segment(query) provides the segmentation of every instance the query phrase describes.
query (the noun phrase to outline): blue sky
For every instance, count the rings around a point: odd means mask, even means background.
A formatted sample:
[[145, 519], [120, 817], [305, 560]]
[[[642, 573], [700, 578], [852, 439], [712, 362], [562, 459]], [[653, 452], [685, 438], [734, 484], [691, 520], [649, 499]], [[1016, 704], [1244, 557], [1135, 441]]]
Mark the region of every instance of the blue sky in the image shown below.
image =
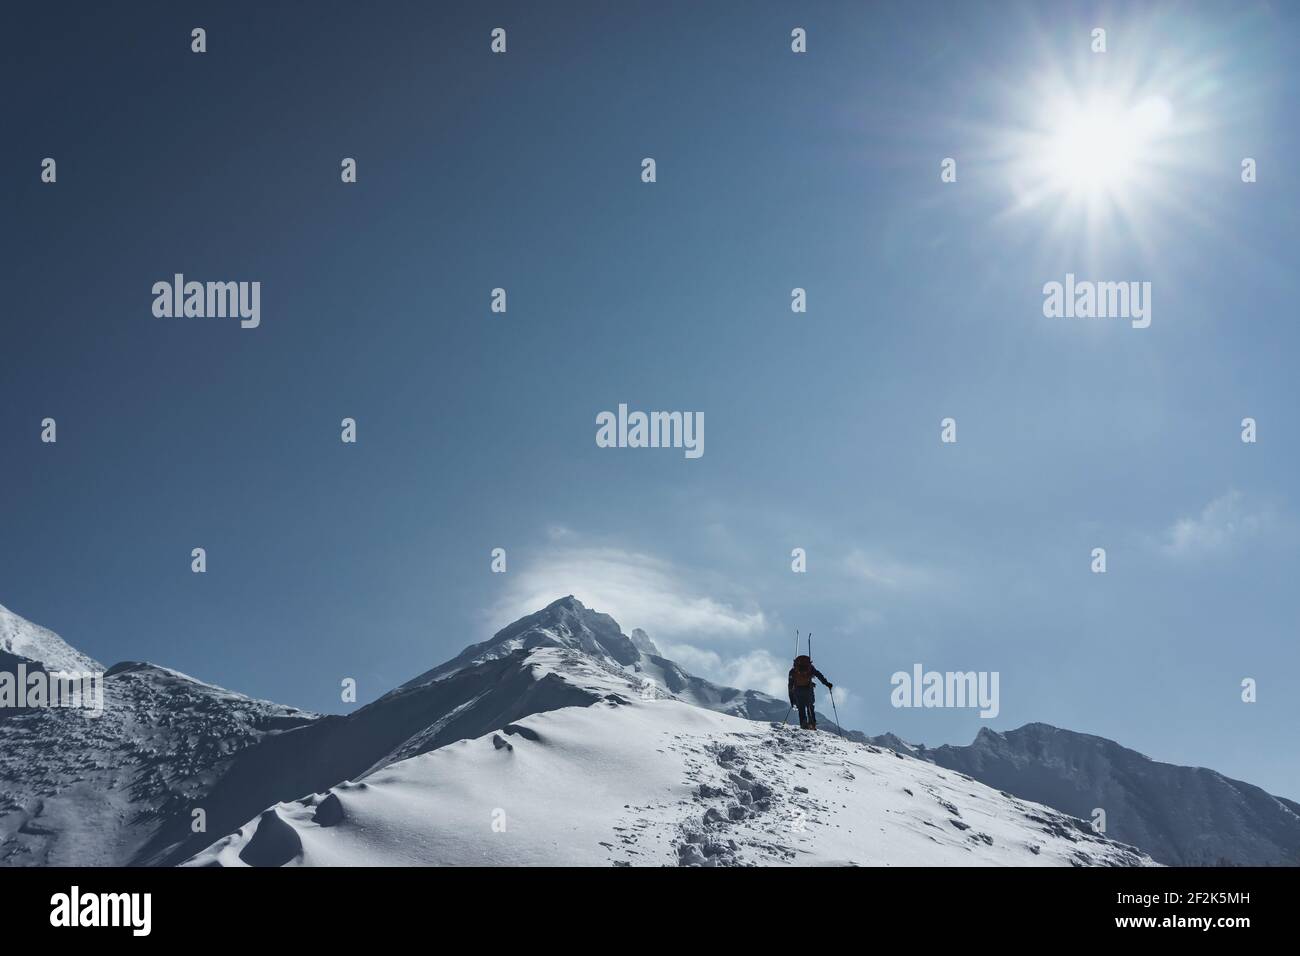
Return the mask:
[[[382, 5], [138, 4], [130, 14], [58, 4], [16, 16], [6, 63], [5, 298], [0, 405], [0, 601], [105, 662], [146, 658], [253, 695], [339, 712], [339, 680], [355, 676], [365, 702], [542, 603], [569, 592], [652, 636], [698, 673], [765, 689], [785, 671], [795, 627], [814, 631], [817, 665], [848, 692], [839, 712], [847, 725], [936, 744], [1038, 720], [1114, 738], [1161, 760], [1207, 766], [1300, 797], [1296, 479], [1297, 234], [1295, 9], [1283, 4], [1078, 5], [789, 3]], [[1052, 192], [1030, 201], [1045, 95], [1100, 87], [1162, 98], [1171, 128], [1134, 158], [1135, 177], [1098, 216]], [[179, 272], [193, 279], [261, 281], [262, 326], [152, 317], [150, 286]], [[889, 675], [919, 662], [932, 669], [999, 671], [1001, 714], [891, 708]], [[1153, 283], [1153, 323], [1044, 318], [1042, 285], [1065, 275]], [[618, 407], [704, 412], [707, 452], [597, 448], [595, 415]], [[490, 55], [488, 32], [508, 28], [508, 54]], [[208, 53], [189, 52], [191, 27], [208, 29]], [[357, 418], [358, 444], [338, 441], [343, 416]], [[358, 159], [359, 182], [339, 182], [342, 157]], [[789, 51], [793, 26], [808, 29], [808, 54]], [[191, 548], [207, 548], [209, 572], [190, 573]], [[58, 444], [38, 441], [43, 417], [58, 420]], [[38, 181], [43, 157], [57, 158], [57, 184]], [[1244, 416], [1259, 421], [1258, 443], [1239, 441]], [[807, 574], [790, 572], [791, 548], [808, 550]], [[807, 289], [808, 313], [790, 312], [791, 288]], [[495, 286], [508, 290], [507, 314], [488, 311]], [[940, 183], [942, 158], [957, 158], [958, 182]], [[489, 572], [493, 547], [507, 549], [507, 574]], [[1244, 677], [1259, 680], [1258, 703], [1240, 702]], [[958, 420], [958, 442], [938, 441], [945, 416]], [[1259, 182], [1239, 181], [1245, 156], [1258, 160]], [[644, 156], [657, 159], [657, 183], [639, 181]], [[1107, 53], [1088, 49], [1095, 26], [1107, 28]], [[1108, 550], [1106, 575], [1088, 569], [1097, 546]]]

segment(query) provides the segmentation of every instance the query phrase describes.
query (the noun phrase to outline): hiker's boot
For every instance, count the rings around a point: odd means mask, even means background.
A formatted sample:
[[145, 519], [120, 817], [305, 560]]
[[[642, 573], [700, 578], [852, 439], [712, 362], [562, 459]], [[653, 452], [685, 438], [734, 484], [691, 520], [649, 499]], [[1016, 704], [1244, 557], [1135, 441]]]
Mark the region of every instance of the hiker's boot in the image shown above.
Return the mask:
[[815, 721], [811, 721], [808, 725], [808, 729], [816, 731], [817, 727]]

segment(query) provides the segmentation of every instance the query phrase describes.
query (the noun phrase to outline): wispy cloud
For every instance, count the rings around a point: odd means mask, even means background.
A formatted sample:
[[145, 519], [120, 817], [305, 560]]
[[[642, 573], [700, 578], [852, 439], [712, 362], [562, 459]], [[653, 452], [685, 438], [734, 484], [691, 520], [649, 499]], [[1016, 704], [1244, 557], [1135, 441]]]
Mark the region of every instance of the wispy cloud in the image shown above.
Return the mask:
[[673, 660], [691, 673], [722, 685], [744, 689], [758, 690], [782, 698], [786, 692], [789, 664], [778, 659], [766, 650], [757, 650], [731, 657], [724, 657], [716, 652], [699, 648], [690, 644], [665, 642], [661, 648], [669, 659]]
[[882, 554], [855, 548], [842, 560], [842, 568], [851, 577], [878, 587], [895, 591], [915, 590], [931, 585], [934, 573], [920, 566], [902, 562]]
[[511, 564], [505, 597], [491, 610], [492, 623], [499, 627], [534, 611], [565, 595], [572, 594], [589, 607], [612, 615], [627, 633], [637, 626], [647, 631], [654, 640], [688, 636], [701, 640], [746, 638], [760, 633], [768, 626], [764, 613], [753, 602], [715, 597], [705, 592], [689, 571], [650, 555], [610, 547], [554, 546], [540, 554]]
[[1166, 555], [1177, 558], [1202, 556], [1225, 550], [1244, 540], [1258, 536], [1271, 524], [1271, 515], [1268, 510], [1248, 507], [1241, 492], [1232, 490], [1207, 504], [1198, 515], [1179, 518], [1166, 532], [1161, 548]]
[[856, 635], [872, 631], [878, 631], [886, 625], [886, 616], [880, 611], [874, 608], [860, 606], [849, 609], [844, 615], [840, 622], [831, 627], [831, 633], [847, 635]]

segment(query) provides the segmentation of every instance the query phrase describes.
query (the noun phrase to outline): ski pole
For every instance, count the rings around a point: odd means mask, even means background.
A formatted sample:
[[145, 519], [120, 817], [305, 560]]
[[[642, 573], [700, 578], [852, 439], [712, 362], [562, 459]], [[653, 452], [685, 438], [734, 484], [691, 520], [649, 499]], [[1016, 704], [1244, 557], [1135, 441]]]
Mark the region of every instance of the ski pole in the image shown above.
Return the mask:
[[844, 738], [838, 717], [837, 708], [834, 701], [833, 688], [828, 692], [832, 702], [833, 712], [835, 717], [835, 721], [837, 728], [837, 732], [843, 741]]
[[793, 709], [793, 704], [787, 711], [787, 713], [783, 719], [783, 726], [788, 723], [788, 718], [790, 714]]

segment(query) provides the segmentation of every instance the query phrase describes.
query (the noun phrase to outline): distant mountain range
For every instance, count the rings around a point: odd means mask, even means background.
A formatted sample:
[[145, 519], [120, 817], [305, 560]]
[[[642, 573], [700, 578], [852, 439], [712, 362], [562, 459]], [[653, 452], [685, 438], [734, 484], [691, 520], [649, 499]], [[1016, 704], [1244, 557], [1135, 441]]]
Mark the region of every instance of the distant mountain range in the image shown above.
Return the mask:
[[1090, 820], [1096, 808], [1104, 809], [1107, 835], [1143, 849], [1161, 864], [1185, 866], [1239, 865], [1300, 866], [1300, 804], [1210, 770], [1162, 763], [1105, 738], [1060, 729], [1034, 722], [1003, 734], [983, 728], [969, 746], [926, 747], [907, 743], [891, 734], [871, 738], [873, 742], [970, 776], [989, 786]]

